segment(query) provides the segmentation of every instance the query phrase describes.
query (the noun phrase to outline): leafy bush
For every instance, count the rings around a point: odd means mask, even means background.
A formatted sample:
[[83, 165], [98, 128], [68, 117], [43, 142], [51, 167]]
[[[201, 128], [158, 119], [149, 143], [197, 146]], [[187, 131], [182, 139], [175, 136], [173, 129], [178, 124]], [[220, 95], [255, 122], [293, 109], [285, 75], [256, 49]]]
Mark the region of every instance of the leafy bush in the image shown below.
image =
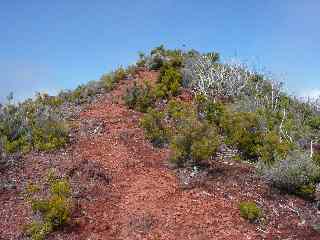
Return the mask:
[[265, 163], [270, 164], [274, 163], [278, 158], [282, 159], [286, 157], [289, 151], [292, 147], [291, 144], [290, 144], [285, 141], [280, 141], [280, 138], [278, 134], [274, 131], [265, 134], [263, 140], [262, 144], [259, 148], [258, 150], [260, 158], [260, 160], [264, 161]]
[[286, 191], [290, 193], [295, 193], [300, 190], [307, 190], [306, 187], [307, 186], [314, 183], [318, 181], [320, 176], [320, 167], [316, 165], [310, 157], [304, 153], [297, 151], [289, 152], [286, 158], [281, 160], [277, 160], [273, 165], [269, 166], [261, 162], [259, 163], [258, 168], [263, 177], [274, 186], [278, 188]]
[[119, 67], [114, 73], [113, 76], [114, 74], [113, 78], [114, 76], [114, 82], [117, 83], [121, 80], [122, 80], [127, 76], [127, 72], [123, 67]]
[[125, 94], [123, 98], [125, 103], [130, 109], [134, 109], [139, 111], [142, 112], [146, 112], [148, 108], [152, 106], [154, 104], [155, 100], [154, 96], [153, 95], [151, 86], [146, 81], [143, 86], [138, 86], [135, 82], [133, 87], [131, 89], [127, 89]]
[[8, 163], [7, 157], [4, 149], [3, 142], [0, 138], [0, 171], [5, 168], [7, 167]]
[[68, 223], [70, 219], [72, 206], [71, 189], [69, 182], [65, 179], [56, 179], [48, 183], [50, 186], [50, 197], [43, 199], [36, 195], [41, 190], [39, 187], [32, 185], [29, 186], [27, 190], [27, 194], [28, 199], [31, 204], [32, 209], [35, 214], [40, 214], [42, 218], [40, 221], [35, 221], [30, 224], [26, 226], [26, 233], [34, 240], [41, 240], [45, 239], [47, 235], [56, 230], [62, 227]]
[[223, 117], [221, 123], [224, 134], [227, 136], [227, 143], [235, 146], [241, 151], [242, 155], [245, 159], [254, 160], [254, 161], [258, 160], [259, 156], [259, 150], [263, 143], [263, 133], [260, 128], [259, 123], [259, 119], [255, 113], [233, 112], [235, 113], [227, 112]]
[[108, 91], [114, 90], [113, 89], [116, 83], [115, 78], [110, 74], [107, 74], [103, 75], [100, 79], [100, 81], [104, 82], [103, 83], [104, 88]]
[[196, 114], [194, 109], [192, 105], [188, 103], [182, 102], [184, 101], [174, 100], [170, 100], [167, 105], [165, 110], [166, 114], [171, 121], [173, 122], [172, 127], [177, 126], [185, 119], [190, 118], [196, 118]]
[[1, 141], [3, 145], [3, 148], [6, 153], [22, 152], [23, 153], [27, 152], [32, 149], [43, 150], [53, 150], [65, 145], [68, 139], [68, 129], [66, 123], [57, 106], [44, 101], [38, 98], [34, 101], [28, 100], [18, 105], [14, 105], [9, 103], [1, 108], [0, 117], [0, 127]]
[[140, 125], [144, 130], [146, 136], [155, 146], [160, 147], [167, 143], [168, 142], [167, 129], [165, 128], [164, 117], [164, 113], [150, 108], [146, 114], [144, 115], [140, 121]]
[[[113, 72], [106, 74], [102, 75], [102, 76], [100, 79], [100, 81], [105, 90], [109, 91], [113, 90], [113, 89], [117, 83], [121, 80], [123, 80], [127, 75], [128, 73], [129, 72], [122, 67], [119, 67], [118, 69]], [[133, 71], [135, 70], [130, 70]]]
[[265, 123], [265, 118], [263, 118], [258, 113], [250, 112], [233, 112], [221, 105], [214, 104], [213, 106], [217, 105], [217, 107], [212, 107], [213, 111], [213, 119], [219, 119], [214, 122], [219, 126], [226, 137], [226, 142], [238, 148], [243, 158], [252, 161], [256, 161], [261, 160], [268, 164], [272, 164], [276, 159], [277, 157], [284, 158], [293, 145], [280, 138], [279, 134], [275, 131], [270, 131]]
[[164, 49], [166, 48], [162, 45], [151, 50], [150, 55], [151, 56], [145, 56], [144, 54], [140, 54], [140, 59], [137, 63], [141, 66], [146, 66], [151, 70], [159, 70], [163, 65], [168, 64], [173, 67], [175, 68], [179, 68], [182, 66], [184, 57], [184, 53], [180, 50], [176, 49], [177, 50]]
[[196, 113], [194, 107], [190, 104], [175, 100], [170, 100], [166, 107], [165, 111], [161, 112], [155, 109], [149, 109], [147, 114], [141, 119], [141, 125], [144, 130], [147, 137], [155, 146], [162, 146], [170, 141], [170, 146], [171, 154], [170, 159], [179, 166], [188, 165], [188, 164], [195, 165], [203, 164], [215, 154], [221, 141], [217, 133], [216, 129], [205, 121], [202, 122], [197, 119]]
[[226, 110], [224, 104], [220, 102], [214, 102], [206, 97], [205, 95], [201, 94], [196, 94], [195, 99], [197, 106], [197, 111], [199, 119], [204, 119], [208, 121], [209, 123], [213, 123], [218, 126], [222, 125], [221, 124], [222, 118], [225, 113]]
[[196, 119], [192, 118], [190, 119], [185, 119], [181, 122], [177, 128], [177, 133], [173, 137], [170, 145], [171, 155], [170, 160], [180, 166], [191, 164], [192, 165], [199, 165], [205, 163], [213, 156], [214, 156], [221, 142], [216, 130], [216, 129], [205, 123], [199, 121]]
[[312, 158], [316, 165], [318, 165], [320, 168], [320, 153], [319, 152], [315, 152], [317, 153], [314, 153]]
[[155, 94], [157, 98], [165, 98], [178, 95], [179, 93], [182, 81], [182, 76], [180, 72], [178, 71], [173, 67], [167, 64], [165, 64], [161, 69], [159, 78], [157, 83], [155, 87]]
[[252, 202], [244, 201], [239, 204], [240, 214], [242, 217], [252, 222], [262, 217], [262, 213], [261, 209], [257, 206], [255, 202]]
[[316, 188], [315, 184], [311, 183], [310, 183], [306, 185], [304, 185], [302, 186], [297, 189], [295, 193], [299, 196], [305, 199], [312, 200], [314, 198], [314, 194], [316, 190]]

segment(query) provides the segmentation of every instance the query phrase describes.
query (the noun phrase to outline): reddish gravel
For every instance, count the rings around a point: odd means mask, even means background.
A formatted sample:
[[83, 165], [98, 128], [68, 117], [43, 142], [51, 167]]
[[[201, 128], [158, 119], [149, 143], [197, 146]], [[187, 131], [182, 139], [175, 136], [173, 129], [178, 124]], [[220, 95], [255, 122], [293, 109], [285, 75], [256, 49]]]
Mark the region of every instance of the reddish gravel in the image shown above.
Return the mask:
[[[142, 239], [166, 240], [187, 239], [194, 240], [217, 239], [307, 239], [320, 239], [320, 235], [302, 220], [305, 213], [317, 214], [312, 204], [298, 198], [273, 192], [253, 174], [252, 166], [241, 163], [220, 163], [217, 168], [203, 174], [194, 184], [184, 187], [179, 178], [176, 170], [170, 169], [167, 162], [168, 149], [156, 149], [144, 138], [143, 133], [138, 124], [141, 114], [126, 108], [121, 99], [124, 89], [133, 82], [123, 80], [113, 92], [105, 96], [80, 114], [80, 119], [76, 121], [81, 125], [92, 120], [102, 124], [103, 130], [96, 134], [78, 134], [75, 142], [66, 149], [49, 154], [32, 153], [25, 157], [22, 166], [2, 174], [1, 179], [12, 179], [17, 181], [16, 188], [0, 192], [0, 240], [25, 239], [22, 233], [23, 225], [31, 221], [31, 209], [25, 204], [21, 194], [26, 182], [40, 180], [48, 168], [55, 168], [59, 173], [70, 176], [77, 201], [77, 208], [73, 217], [75, 224], [53, 234], [48, 239], [86, 239], [90, 240], [107, 239], [125, 239], [129, 240]], [[264, 223], [250, 223], [240, 217], [238, 207], [240, 200], [254, 200], [263, 208], [266, 219]], [[149, 79], [153, 81], [158, 77], [158, 72], [141, 72], [138, 80]]]

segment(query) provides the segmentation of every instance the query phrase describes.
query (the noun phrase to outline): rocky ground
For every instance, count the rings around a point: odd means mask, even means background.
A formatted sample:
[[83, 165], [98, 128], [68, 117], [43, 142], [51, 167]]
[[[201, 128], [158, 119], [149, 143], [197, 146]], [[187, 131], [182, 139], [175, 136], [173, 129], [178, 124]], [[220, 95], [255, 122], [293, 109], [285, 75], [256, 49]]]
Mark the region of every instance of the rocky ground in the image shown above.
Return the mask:
[[[254, 175], [253, 167], [248, 164], [232, 161], [220, 161], [214, 169], [203, 171], [196, 169], [172, 169], [168, 163], [169, 150], [154, 148], [145, 138], [138, 124], [141, 113], [130, 110], [124, 105], [121, 97], [128, 85], [132, 84], [133, 80], [122, 80], [117, 88], [81, 112], [79, 118], [73, 122], [75, 129], [72, 140], [67, 148], [53, 153], [31, 153], [21, 159], [21, 165], [1, 173], [0, 206], [0, 240], [24, 239], [23, 226], [32, 220], [32, 211], [22, 196], [27, 182], [36, 182], [44, 176], [48, 169], [54, 169], [60, 174], [70, 177], [76, 203], [72, 224], [61, 231], [50, 235], [49, 239], [75, 239], [79, 240], [118, 239], [128, 240], [143, 239], [165, 240], [188, 239], [198, 240], [213, 239], [295, 239], [320, 239], [320, 234], [311, 227], [318, 213], [314, 204], [293, 196], [285, 195], [271, 189]], [[240, 217], [238, 205], [241, 200], [253, 200], [263, 209], [265, 218], [255, 223], [250, 223]], [[158, 77], [158, 72], [141, 72], [138, 81], [149, 80], [153, 81]]]

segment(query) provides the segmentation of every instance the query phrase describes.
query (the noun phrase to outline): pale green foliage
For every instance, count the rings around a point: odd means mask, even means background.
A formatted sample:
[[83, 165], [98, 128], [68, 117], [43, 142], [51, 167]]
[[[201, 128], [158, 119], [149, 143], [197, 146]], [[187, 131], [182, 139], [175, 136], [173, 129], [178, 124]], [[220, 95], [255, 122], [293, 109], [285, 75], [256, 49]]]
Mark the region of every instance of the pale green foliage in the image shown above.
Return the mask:
[[285, 190], [289, 192], [296, 192], [302, 187], [315, 182], [319, 180], [320, 174], [320, 169], [308, 155], [304, 153], [297, 151], [290, 152], [285, 159], [281, 159], [277, 160], [274, 164], [270, 166], [266, 165], [262, 162], [259, 163], [258, 168], [259, 171], [266, 180], [276, 187]]
[[35, 214], [40, 214], [42, 218], [40, 221], [34, 221], [30, 224], [26, 226], [26, 234], [34, 240], [41, 240], [45, 239], [47, 235], [56, 230], [62, 227], [68, 223], [70, 219], [71, 215], [72, 206], [71, 189], [69, 182], [65, 179], [56, 179], [50, 178], [48, 183], [50, 187], [50, 195], [46, 198], [39, 198], [38, 192], [42, 189], [34, 184], [27, 186], [27, 198], [31, 205], [32, 209]]

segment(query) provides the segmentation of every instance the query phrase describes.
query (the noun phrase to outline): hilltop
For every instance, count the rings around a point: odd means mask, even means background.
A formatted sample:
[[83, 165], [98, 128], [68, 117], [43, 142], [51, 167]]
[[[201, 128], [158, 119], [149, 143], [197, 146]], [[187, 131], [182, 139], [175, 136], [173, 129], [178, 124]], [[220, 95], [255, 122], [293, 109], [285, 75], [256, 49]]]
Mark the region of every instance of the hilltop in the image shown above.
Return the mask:
[[0, 239], [109, 239], [304, 239], [319, 239], [318, 185], [320, 177], [319, 160], [316, 142], [318, 138], [319, 114], [316, 102], [305, 103], [282, 92], [281, 84], [260, 74], [252, 72], [243, 65], [221, 64], [217, 53], [201, 54], [195, 51], [168, 50], [160, 46], [147, 55], [141, 54], [137, 64], [102, 76], [99, 81], [89, 83], [69, 92], [63, 92], [56, 96], [40, 95], [35, 99], [16, 105], [8, 104], [2, 108], [0, 121], [1, 149], [0, 203], [2, 207], [0, 215]]

